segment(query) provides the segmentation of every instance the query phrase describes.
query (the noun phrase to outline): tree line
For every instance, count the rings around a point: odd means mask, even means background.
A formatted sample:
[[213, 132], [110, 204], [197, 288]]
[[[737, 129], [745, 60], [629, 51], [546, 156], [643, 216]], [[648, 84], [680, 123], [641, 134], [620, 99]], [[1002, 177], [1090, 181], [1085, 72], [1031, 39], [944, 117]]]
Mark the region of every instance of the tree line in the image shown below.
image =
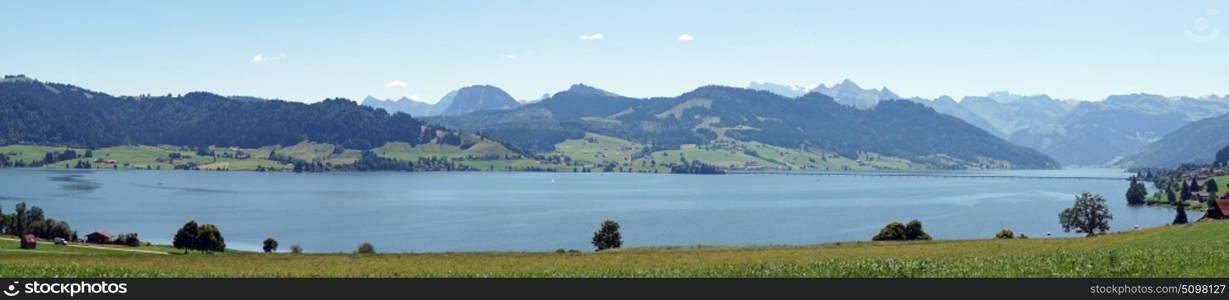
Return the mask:
[[[27, 80], [0, 84], [0, 129], [0, 144], [19, 143], [94, 148], [123, 145], [229, 146], [252, 148], [270, 145], [293, 145], [303, 141], [330, 143], [353, 149], [370, 149], [391, 142], [405, 142], [413, 145], [428, 142], [435, 138], [437, 131], [448, 132], [445, 128], [424, 123], [404, 113], [390, 114], [383, 110], [366, 107], [345, 99], [330, 99], [310, 104], [280, 101], [244, 102], [205, 92], [196, 92], [180, 95], [129, 97], [117, 97], [68, 85]], [[455, 137], [447, 137], [448, 142], [462, 143]]]
[[59, 221], [46, 217], [43, 209], [37, 206], [27, 206], [26, 202], [19, 202], [14, 207], [14, 212], [10, 214], [3, 214], [3, 209], [0, 207], [0, 229], [6, 234], [21, 236], [28, 234], [44, 239], [62, 238], [68, 240], [76, 240], [76, 233], [66, 221]]

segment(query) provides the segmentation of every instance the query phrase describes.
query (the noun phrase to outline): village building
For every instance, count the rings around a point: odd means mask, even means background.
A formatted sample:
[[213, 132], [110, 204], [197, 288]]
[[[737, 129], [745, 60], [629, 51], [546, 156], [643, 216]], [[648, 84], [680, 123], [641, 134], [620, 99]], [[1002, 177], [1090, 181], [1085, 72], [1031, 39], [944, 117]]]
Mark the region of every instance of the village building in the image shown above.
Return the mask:
[[107, 231], [103, 230], [99, 230], [86, 235], [86, 243], [95, 243], [99, 244], [108, 243], [114, 236], [113, 234]]
[[1207, 202], [1211, 197], [1211, 196], [1208, 192], [1204, 192], [1200, 191], [1201, 192], [1197, 192], [1191, 193], [1193, 200], [1197, 200], [1201, 202]]
[[1198, 221], [1214, 220], [1223, 219], [1229, 216], [1229, 194], [1227, 194], [1214, 201], [1215, 207], [1209, 207], [1208, 211], [1204, 214], [1206, 215]]

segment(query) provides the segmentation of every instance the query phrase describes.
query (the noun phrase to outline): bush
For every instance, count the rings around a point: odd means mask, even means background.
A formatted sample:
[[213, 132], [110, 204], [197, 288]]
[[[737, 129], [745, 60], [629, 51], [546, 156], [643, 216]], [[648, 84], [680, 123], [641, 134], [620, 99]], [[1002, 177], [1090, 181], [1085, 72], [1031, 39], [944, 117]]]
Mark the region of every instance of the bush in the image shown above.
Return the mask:
[[922, 226], [919, 220], [914, 219], [905, 225], [906, 235], [906, 240], [931, 240], [931, 238], [928, 234], [923, 231]]
[[872, 238], [873, 241], [889, 241], [906, 240], [906, 230], [904, 225], [898, 222], [891, 222], [884, 227], [879, 233]]
[[896, 222], [892, 222], [888, 224], [876, 235], [871, 239], [874, 241], [892, 241], [915, 240], [931, 240], [931, 237], [923, 231], [922, 224], [917, 219], [909, 221], [907, 225]]
[[365, 242], [361, 244], [360, 244], [355, 252], [355, 253], [360, 254], [374, 254], [375, 252], [374, 246], [370, 243], [369, 242]]
[[1025, 234], [1021, 233], [1023, 234], [1021, 234], [1016, 238], [1021, 239], [1028, 239], [1029, 237]]
[[616, 222], [611, 220], [606, 220], [601, 225], [600, 229], [593, 234], [592, 243], [595, 246], [597, 251], [613, 248], [619, 248], [622, 244], [621, 235], [619, 232], [620, 225]]
[[1002, 229], [995, 235], [995, 239], [1011, 239], [1015, 238], [1015, 235], [1013, 231], [1009, 229]]
[[131, 247], [135, 247], [140, 246], [141, 243], [138, 237], [138, 233], [127, 233], [118, 235], [113, 242], [115, 244], [122, 245], [126, 245]]
[[292, 245], [290, 248], [291, 253], [295, 254], [299, 254], [303, 252], [303, 248], [299, 245], [295, 244], [296, 245]]

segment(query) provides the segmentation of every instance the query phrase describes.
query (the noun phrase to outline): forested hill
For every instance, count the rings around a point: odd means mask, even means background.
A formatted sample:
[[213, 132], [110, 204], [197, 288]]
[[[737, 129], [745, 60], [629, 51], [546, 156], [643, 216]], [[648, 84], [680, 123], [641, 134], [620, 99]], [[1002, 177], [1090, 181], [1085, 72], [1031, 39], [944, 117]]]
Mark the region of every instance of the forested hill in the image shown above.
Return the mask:
[[1187, 163], [1202, 164], [1213, 162], [1218, 151], [1229, 145], [1229, 117], [1229, 113], [1190, 123], [1177, 129], [1145, 147], [1142, 151], [1126, 158], [1123, 164], [1135, 167], [1175, 167]]
[[94, 148], [118, 145], [154, 145], [258, 147], [269, 145], [291, 145], [304, 141], [335, 144], [351, 149], [371, 149], [392, 142], [420, 143], [434, 139], [444, 128], [427, 124], [402, 113], [390, 114], [383, 110], [362, 106], [346, 99], [331, 99], [311, 104], [280, 101], [242, 101], [204, 92], [194, 92], [179, 96], [116, 97], [70, 85], [43, 82], [22, 76], [6, 76], [0, 83], [0, 144], [36, 144]]
[[789, 98], [763, 91], [719, 86], [706, 86], [679, 96], [642, 99], [624, 97], [609, 93], [594, 92], [593, 88], [579, 85], [537, 103], [509, 110], [477, 112], [465, 115], [426, 119], [467, 130], [482, 131], [492, 137], [519, 147], [537, 152], [551, 151], [554, 145], [568, 139], [576, 139], [588, 132], [624, 139], [649, 146], [647, 150], [675, 149], [689, 144], [702, 145], [723, 141], [751, 141], [795, 149], [833, 152], [845, 157], [856, 158], [867, 152], [897, 157], [939, 168], [981, 167], [1052, 168], [1059, 167], [1054, 160], [1034, 150], [1011, 144], [959, 119], [938, 113], [923, 105], [905, 101], [884, 101], [874, 108], [863, 110], [837, 103], [830, 97], [816, 92], [797, 98]]

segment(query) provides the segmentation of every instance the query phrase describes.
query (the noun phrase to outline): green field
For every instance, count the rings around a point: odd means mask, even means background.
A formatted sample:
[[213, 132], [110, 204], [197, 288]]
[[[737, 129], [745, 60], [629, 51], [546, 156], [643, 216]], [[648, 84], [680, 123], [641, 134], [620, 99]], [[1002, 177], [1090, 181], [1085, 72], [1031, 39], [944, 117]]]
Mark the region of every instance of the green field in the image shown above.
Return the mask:
[[15, 250], [16, 242], [0, 241], [0, 276], [7, 277], [1224, 277], [1229, 274], [1229, 221], [1216, 221], [1197, 224], [1161, 227], [1085, 238], [926, 241], [916, 242], [858, 242], [800, 246], [743, 247], [669, 247], [635, 248], [572, 254], [547, 252], [390, 254], [361, 255], [349, 254], [274, 254], [246, 253], [171, 255], [148, 254], [103, 250], [77, 253], [40, 245], [37, 250]]
[[62, 147], [41, 146], [31, 145], [8, 145], [4, 146], [0, 146], [0, 154], [8, 155], [13, 162], [20, 161], [28, 163], [36, 161], [41, 161], [46, 153], [54, 151], [64, 151], [67, 149], [72, 149], [79, 153], [83, 153], [85, 149]]
[[680, 149], [653, 152], [650, 156], [640, 160], [648, 160], [658, 163], [678, 163], [683, 156], [687, 161], [696, 160], [724, 168], [736, 170], [761, 170], [765, 169], [780, 170], [882, 170], [924, 169], [925, 166], [915, 164], [903, 159], [870, 153], [865, 153], [856, 158], [850, 158], [824, 151], [808, 151], [785, 148], [756, 142], [747, 142], [731, 140], [724, 140], [705, 145], [683, 145]]
[[607, 136], [587, 132], [583, 138], [567, 140], [555, 145], [555, 151], [550, 154], [565, 155], [571, 158], [573, 163], [586, 164], [603, 164], [607, 163], [626, 164], [630, 163], [633, 156], [639, 153], [645, 146], [632, 142]]
[[495, 171], [514, 170], [521, 170], [529, 168], [558, 171], [570, 171], [572, 168], [566, 168], [560, 165], [549, 164], [526, 158], [494, 141], [482, 138], [475, 135], [465, 134], [462, 140], [474, 144], [465, 150], [458, 146], [443, 144], [430, 144], [412, 145], [400, 142], [393, 142], [372, 150], [373, 153], [382, 157], [392, 158], [404, 161], [416, 162], [421, 158], [449, 159], [459, 165], [464, 165], [477, 170], [491, 170]]
[[[1169, 203], [1167, 197], [1163, 191], [1156, 190], [1149, 184], [1150, 194], [1144, 201], [1149, 205], [1153, 205], [1169, 207], [1173, 207], [1173, 205]], [[1219, 189], [1216, 198], [1229, 194], [1229, 176], [1216, 176], [1200, 182], [1200, 184], [1206, 188], [1208, 181], [1215, 180]], [[1208, 205], [1206, 202], [1194, 200], [1187, 200], [1184, 203], [1188, 210], [1206, 210]], [[1188, 177], [1186, 181], [1190, 180]]]
[[[174, 169], [176, 165], [182, 165], [190, 163], [196, 164], [200, 169], [210, 170], [219, 168], [231, 170], [255, 170], [258, 166], [266, 168], [279, 169], [290, 169], [280, 163], [261, 158], [252, 158], [242, 159], [206, 156], [198, 156], [190, 149], [184, 147], [170, 146], [116, 146], [92, 150], [93, 157], [57, 161], [43, 166], [49, 168], [56, 168], [75, 167], [78, 161], [88, 162], [96, 169]], [[14, 161], [22, 161], [26, 162], [41, 161], [47, 152], [62, 152], [69, 148], [81, 155], [85, 155], [86, 149], [24, 145], [9, 145], [0, 147], [0, 153], [9, 154], [16, 153]], [[185, 158], [159, 161], [172, 153], [177, 153]], [[262, 157], [267, 157], [267, 149]], [[226, 151], [219, 148], [214, 148], [220, 151]]]

